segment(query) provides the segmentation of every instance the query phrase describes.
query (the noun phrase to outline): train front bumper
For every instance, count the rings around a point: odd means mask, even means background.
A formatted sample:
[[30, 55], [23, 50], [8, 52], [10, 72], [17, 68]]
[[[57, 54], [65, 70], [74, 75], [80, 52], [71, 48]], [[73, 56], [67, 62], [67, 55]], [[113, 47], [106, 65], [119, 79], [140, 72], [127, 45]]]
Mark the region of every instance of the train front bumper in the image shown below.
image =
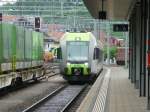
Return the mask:
[[69, 81], [81, 82], [82, 81], [90, 81], [94, 78], [93, 75], [86, 76], [80, 75], [79, 76], [73, 75], [71, 76], [63, 75], [63, 78]]
[[83, 75], [88, 76], [90, 73], [90, 68], [88, 67], [89, 66], [83, 63], [81, 64], [67, 64], [67, 65], [64, 69], [66, 75], [70, 76], [75, 75]]

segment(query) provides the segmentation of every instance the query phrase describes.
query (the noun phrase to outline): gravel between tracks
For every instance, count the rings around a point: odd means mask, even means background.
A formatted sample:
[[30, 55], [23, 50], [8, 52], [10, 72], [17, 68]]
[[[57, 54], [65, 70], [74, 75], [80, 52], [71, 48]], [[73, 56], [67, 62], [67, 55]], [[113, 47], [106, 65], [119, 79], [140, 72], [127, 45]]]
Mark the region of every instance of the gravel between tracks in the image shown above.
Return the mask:
[[24, 110], [26, 108], [30, 106], [34, 103], [42, 98], [48, 94], [53, 91], [57, 88], [61, 86], [59, 85], [63, 85], [67, 82], [63, 80], [61, 76], [57, 75], [57, 76], [52, 77], [47, 81], [41, 81], [41, 82], [25, 88], [12, 92], [8, 94], [3, 97], [0, 98], [0, 112], [20, 112]]

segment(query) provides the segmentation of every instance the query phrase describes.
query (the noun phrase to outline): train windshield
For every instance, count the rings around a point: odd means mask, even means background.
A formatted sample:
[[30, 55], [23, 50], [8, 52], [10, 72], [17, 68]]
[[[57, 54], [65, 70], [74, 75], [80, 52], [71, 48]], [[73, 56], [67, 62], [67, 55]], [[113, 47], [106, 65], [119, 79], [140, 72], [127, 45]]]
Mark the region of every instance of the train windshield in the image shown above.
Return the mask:
[[89, 44], [88, 42], [81, 42], [75, 41], [77, 42], [68, 42], [67, 45], [67, 57], [68, 61], [87, 61], [88, 60]]

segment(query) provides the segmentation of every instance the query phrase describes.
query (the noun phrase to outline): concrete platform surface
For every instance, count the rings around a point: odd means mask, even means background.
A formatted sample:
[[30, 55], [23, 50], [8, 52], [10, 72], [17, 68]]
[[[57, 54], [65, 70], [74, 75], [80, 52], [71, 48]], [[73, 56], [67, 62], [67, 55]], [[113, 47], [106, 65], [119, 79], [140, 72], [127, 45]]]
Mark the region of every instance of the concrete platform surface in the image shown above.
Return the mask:
[[145, 108], [147, 108], [146, 104], [147, 106], [146, 98], [144, 97], [139, 97], [139, 93], [137, 89], [135, 89], [133, 84], [132, 84], [128, 78], [128, 70], [123, 68], [124, 67], [111, 67], [111, 74], [110, 89], [109, 104], [108, 108], [109, 107], [108, 111], [111, 112], [150, 112]]

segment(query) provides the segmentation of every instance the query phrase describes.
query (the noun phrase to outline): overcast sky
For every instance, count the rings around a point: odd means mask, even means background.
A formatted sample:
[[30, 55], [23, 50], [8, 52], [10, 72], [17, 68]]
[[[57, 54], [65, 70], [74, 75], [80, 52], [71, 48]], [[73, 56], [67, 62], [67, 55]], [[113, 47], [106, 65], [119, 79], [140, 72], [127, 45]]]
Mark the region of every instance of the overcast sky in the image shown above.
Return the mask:
[[18, 0], [0, 0], [0, 5], [2, 5], [8, 3], [12, 3]]

